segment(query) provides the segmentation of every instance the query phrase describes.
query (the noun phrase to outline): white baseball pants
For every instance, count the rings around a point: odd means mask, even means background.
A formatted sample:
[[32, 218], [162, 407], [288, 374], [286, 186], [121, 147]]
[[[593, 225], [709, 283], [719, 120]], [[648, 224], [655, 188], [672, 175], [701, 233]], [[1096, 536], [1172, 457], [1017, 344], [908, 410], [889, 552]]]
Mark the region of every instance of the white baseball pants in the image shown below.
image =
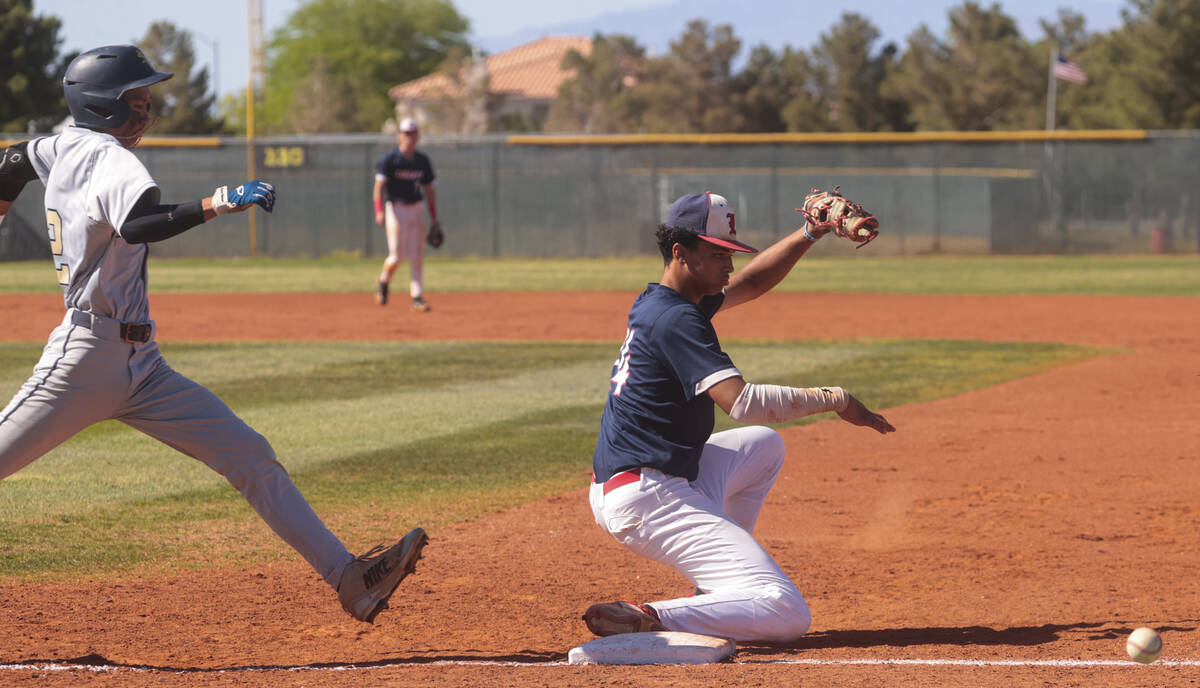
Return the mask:
[[335, 589], [345, 565], [354, 558], [335, 535], [328, 530], [292, 482], [267, 440], [243, 422], [211, 391], [175, 371], [163, 359], [153, 338], [145, 343], [127, 343], [115, 335], [110, 319], [98, 318], [92, 329], [72, 323], [70, 310], [61, 325], [54, 330], [34, 371], [0, 415], [0, 479], [6, 478], [92, 424], [114, 418], [209, 466], [237, 488], [263, 520]]
[[753, 426], [712, 434], [702, 453], [698, 478], [694, 482], [643, 468], [639, 480], [604, 493], [602, 484], [591, 485], [590, 501], [597, 523], [620, 543], [640, 555], [672, 567], [707, 594], [650, 603], [669, 630], [732, 638], [739, 641], [787, 642], [803, 636], [812, 624], [808, 605], [799, 590], [751, 534], [763, 504], [783, 464], [785, 449], [779, 434], [767, 427]]
[[424, 207], [423, 202], [408, 204], [397, 202], [387, 202], [385, 210], [385, 226], [389, 252], [379, 281], [390, 283], [393, 274], [407, 256], [410, 266], [410, 294], [413, 299], [423, 296], [423, 259], [427, 229], [424, 220]]

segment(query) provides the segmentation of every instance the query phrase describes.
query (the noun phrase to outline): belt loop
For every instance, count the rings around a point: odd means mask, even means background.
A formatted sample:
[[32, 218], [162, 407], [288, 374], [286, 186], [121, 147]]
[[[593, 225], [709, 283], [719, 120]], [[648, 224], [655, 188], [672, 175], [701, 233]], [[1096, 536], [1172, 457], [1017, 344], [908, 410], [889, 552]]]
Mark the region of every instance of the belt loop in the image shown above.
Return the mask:
[[91, 329], [92, 325], [92, 320], [89, 313], [73, 308], [70, 311], [70, 321], [76, 325]]

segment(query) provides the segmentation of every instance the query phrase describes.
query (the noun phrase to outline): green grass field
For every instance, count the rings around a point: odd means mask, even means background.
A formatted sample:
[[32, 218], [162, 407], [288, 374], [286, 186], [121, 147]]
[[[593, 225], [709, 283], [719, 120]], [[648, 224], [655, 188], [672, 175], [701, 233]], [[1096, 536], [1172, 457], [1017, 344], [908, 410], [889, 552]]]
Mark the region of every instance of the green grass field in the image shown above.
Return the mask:
[[[244, 419], [270, 439], [282, 461], [321, 516], [356, 551], [420, 525], [433, 529], [585, 485], [610, 369], [620, 341], [575, 343], [529, 342], [222, 343], [164, 342], [162, 351], [177, 369], [215, 391]], [[0, 484], [0, 578], [49, 580], [165, 572], [188, 567], [239, 566], [294, 557], [230, 487], [206, 467], [114, 421], [86, 430]], [[862, 340], [835, 342], [731, 340], [723, 343], [749, 379], [795, 385], [840, 384], [878, 410], [954, 395], [1108, 352], [1056, 344]], [[1200, 295], [1200, 262], [1192, 258], [1082, 258], [813, 260], [802, 263], [782, 288], [887, 292]], [[151, 261], [151, 283], [156, 291], [370, 291], [378, 262], [347, 258], [322, 261]], [[651, 258], [590, 261], [433, 261], [428, 270], [430, 292], [487, 289], [638, 289], [658, 276], [659, 263]], [[40, 343], [0, 343], [0, 396], [14, 394], [40, 355]], [[39, 263], [0, 265], [0, 292], [53, 292], [49, 267]], [[717, 430], [733, 426], [720, 412]]]
[[[399, 343], [163, 344], [164, 353], [177, 369], [211, 388], [270, 441], [299, 486], [330, 526], [355, 550], [419, 525], [432, 529], [584, 485], [617, 343]], [[41, 580], [220, 565], [239, 565], [293, 556], [222, 479], [201, 464], [111, 420], [90, 428], [0, 484], [0, 541], [7, 543], [0, 576]], [[1098, 353], [1064, 345], [956, 342], [863, 341], [827, 343], [730, 341], [726, 348], [750, 378], [804, 386], [838, 382], [878, 409], [953, 395]], [[0, 346], [0, 389], [16, 391], [39, 354], [36, 344], [4, 344]], [[718, 430], [733, 424], [722, 415]]]
[[[973, 294], [1089, 294], [1159, 296], [1200, 296], [1200, 256], [1163, 256], [929, 257], [915, 258], [874, 258], [867, 256], [848, 258], [806, 257], [778, 288], [785, 291], [839, 291], [888, 293]], [[362, 258], [202, 260], [150, 258], [149, 269], [151, 292], [371, 292], [382, 261]], [[427, 259], [426, 288], [430, 293], [499, 290], [638, 290], [661, 275], [661, 261], [651, 256], [594, 259]], [[50, 260], [18, 263], [0, 263], [0, 293], [50, 293], [58, 290]], [[735, 267], [744, 265], [747, 258], [737, 257]]]

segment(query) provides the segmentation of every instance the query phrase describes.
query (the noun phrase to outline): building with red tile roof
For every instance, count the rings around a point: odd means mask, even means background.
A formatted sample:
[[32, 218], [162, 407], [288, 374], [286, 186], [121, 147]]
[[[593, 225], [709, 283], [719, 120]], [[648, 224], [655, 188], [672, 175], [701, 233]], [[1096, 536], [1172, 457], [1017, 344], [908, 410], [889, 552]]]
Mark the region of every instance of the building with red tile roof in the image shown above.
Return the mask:
[[[540, 129], [562, 82], [571, 77], [571, 73], [562, 69], [561, 63], [568, 51], [575, 50], [586, 56], [591, 54], [592, 40], [582, 37], [561, 36], [543, 38], [485, 58], [475, 58], [474, 65], [486, 67], [486, 73], [478, 68], [471, 70], [471, 60], [456, 79], [440, 71], [393, 87], [387, 92], [396, 103], [396, 120], [412, 116], [428, 131], [460, 133], [479, 133], [488, 130], [487, 121], [524, 122], [529, 129]], [[486, 99], [478, 86], [485, 73], [488, 86]]]

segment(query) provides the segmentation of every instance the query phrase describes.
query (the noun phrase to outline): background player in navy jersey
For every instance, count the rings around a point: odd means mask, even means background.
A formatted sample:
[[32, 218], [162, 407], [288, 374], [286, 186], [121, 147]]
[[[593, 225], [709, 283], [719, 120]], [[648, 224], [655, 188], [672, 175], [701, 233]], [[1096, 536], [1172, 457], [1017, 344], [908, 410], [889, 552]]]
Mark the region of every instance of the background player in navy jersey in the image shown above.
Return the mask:
[[390, 280], [406, 255], [410, 263], [410, 293], [413, 309], [419, 312], [429, 311], [429, 306], [423, 297], [423, 260], [426, 235], [422, 200], [427, 201], [431, 221], [435, 227], [439, 227], [436, 194], [433, 184], [435, 176], [429, 157], [416, 150], [420, 130], [414, 119], [407, 118], [401, 121], [397, 135], [398, 146], [380, 159], [377, 164], [373, 194], [376, 223], [385, 226], [388, 246], [388, 254], [378, 281], [376, 299], [381, 306], [387, 304]]
[[620, 543], [642, 556], [667, 564], [688, 578], [702, 595], [642, 604], [615, 602], [591, 605], [582, 617], [595, 635], [667, 630], [698, 633], [744, 641], [789, 641], [806, 634], [812, 619], [802, 593], [751, 534], [764, 501], [781, 468], [786, 448], [776, 431], [757, 425], [712, 434], [715, 403], [738, 422], [782, 422], [830, 410], [845, 420], [886, 434], [895, 428], [840, 387], [800, 388], [748, 383], [721, 348], [710, 320], [717, 312], [753, 300], [778, 284], [818, 238], [801, 228], [758, 255], [733, 278], [732, 253], [757, 251], [736, 239], [734, 215], [723, 196], [707, 193], [682, 196], [674, 203], [656, 238], [666, 265], [660, 283], [650, 284], [631, 307], [627, 332], [614, 367], [594, 458], [594, 480], [588, 497], [597, 523]]
[[411, 572], [428, 537], [416, 527], [392, 547], [375, 549], [357, 558], [328, 530], [296, 488], [266, 439], [243, 422], [214, 393], [174, 371], [158, 350], [147, 297], [147, 244], [169, 238], [220, 215], [244, 211], [256, 205], [271, 213], [275, 202], [274, 186], [257, 180], [235, 188], [219, 187], [212, 196], [180, 204], [161, 204], [159, 186], [131, 150], [151, 124], [149, 87], [173, 76], [155, 70], [136, 46], [120, 45], [85, 51], [69, 65], [64, 78], [65, 96], [75, 122], [62, 133], [10, 146], [0, 158], [0, 221], [27, 182], [38, 178], [45, 184], [45, 209], [51, 252], [67, 310], [61, 325], [54, 329], [33, 374], [0, 413], [0, 480], [11, 475], [92, 424], [113, 418], [207, 464], [238, 489], [263, 520], [334, 588], [345, 611], [367, 623], [382, 609], [401, 580]]

